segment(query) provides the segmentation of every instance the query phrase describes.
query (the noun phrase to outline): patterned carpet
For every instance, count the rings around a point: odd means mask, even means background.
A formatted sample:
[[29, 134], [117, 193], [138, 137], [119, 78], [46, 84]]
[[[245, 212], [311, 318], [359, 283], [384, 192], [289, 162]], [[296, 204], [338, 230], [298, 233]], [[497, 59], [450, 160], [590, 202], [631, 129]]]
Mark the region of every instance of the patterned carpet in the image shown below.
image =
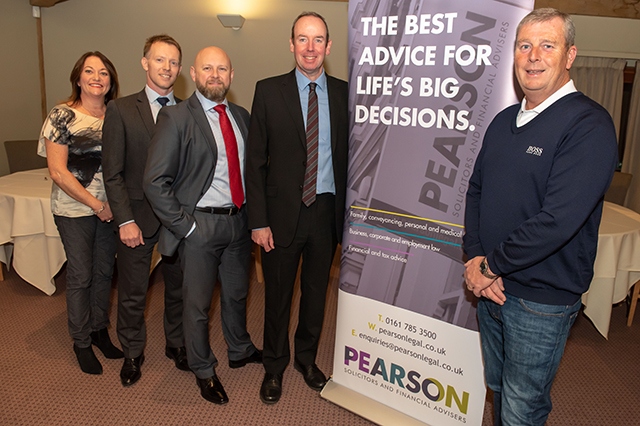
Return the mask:
[[[271, 407], [261, 403], [258, 395], [263, 373], [262, 366], [250, 364], [238, 370], [229, 370], [219, 320], [219, 294], [215, 294], [212, 310], [211, 333], [212, 346], [220, 362], [217, 372], [230, 398], [230, 404], [217, 406], [202, 399], [193, 375], [176, 369], [171, 361], [165, 357], [162, 324], [163, 281], [160, 274], [153, 273], [147, 308], [148, 341], [141, 380], [130, 388], [123, 388], [118, 378], [122, 360], [107, 360], [96, 350], [105, 371], [100, 377], [81, 374], [72, 350], [72, 343], [67, 332], [65, 306], [65, 270], [56, 278], [57, 292], [50, 297], [26, 283], [12, 271], [5, 273], [5, 281], [0, 282], [0, 355], [0, 425], [280, 425], [367, 425], [371, 423], [323, 399], [305, 385], [301, 375], [290, 367], [285, 373], [282, 400]], [[625, 326], [625, 304], [614, 308], [609, 341], [603, 339], [585, 317], [580, 316], [573, 329], [553, 391], [554, 409], [547, 424], [567, 426], [574, 425], [589, 426], [640, 424], [640, 317], [631, 329]], [[317, 362], [325, 374], [332, 371], [337, 292], [337, 271], [333, 271], [328, 299], [324, 330]], [[264, 287], [252, 279], [248, 306], [248, 328], [256, 345], [262, 348], [262, 330]], [[483, 425], [491, 425], [491, 403], [486, 404]], [[111, 312], [110, 336], [115, 341], [115, 305]]]

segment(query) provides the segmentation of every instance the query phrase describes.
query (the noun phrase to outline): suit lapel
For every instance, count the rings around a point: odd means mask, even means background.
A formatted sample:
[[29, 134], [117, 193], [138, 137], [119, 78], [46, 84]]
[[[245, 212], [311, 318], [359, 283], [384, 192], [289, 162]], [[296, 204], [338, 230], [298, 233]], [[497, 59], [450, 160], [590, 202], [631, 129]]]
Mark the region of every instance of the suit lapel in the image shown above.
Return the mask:
[[144, 88], [142, 91], [138, 93], [136, 106], [144, 124], [150, 139], [152, 136], [155, 125], [151, 111], [151, 108]]
[[330, 121], [331, 137], [331, 142], [332, 152], [335, 152], [338, 139], [338, 126], [337, 124], [339, 120], [338, 114], [341, 109], [339, 106], [340, 98], [331, 78], [327, 74], [327, 87], [329, 102]]
[[241, 114], [237, 111], [238, 107], [234, 104], [228, 101], [229, 109], [241, 133], [243, 140], [246, 141], [248, 136], [248, 129], [245, 122], [241, 118]]
[[217, 148], [211, 128], [202, 106], [195, 93], [187, 100], [188, 104], [188, 108], [201, 132], [204, 136], [209, 146], [214, 157], [214, 165], [217, 160]]
[[281, 87], [282, 93], [290, 115], [298, 133], [302, 144], [306, 151], [306, 132], [304, 126], [304, 120], [302, 110], [300, 103], [300, 96], [298, 90], [297, 81], [295, 75], [295, 69], [286, 75]]

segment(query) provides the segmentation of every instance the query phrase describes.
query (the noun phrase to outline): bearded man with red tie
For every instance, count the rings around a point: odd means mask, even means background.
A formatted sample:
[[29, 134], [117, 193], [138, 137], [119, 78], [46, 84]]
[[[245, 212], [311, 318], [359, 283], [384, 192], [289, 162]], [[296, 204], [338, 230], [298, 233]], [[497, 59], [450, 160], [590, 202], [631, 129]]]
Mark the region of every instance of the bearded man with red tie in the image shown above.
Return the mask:
[[158, 247], [160, 253], [170, 255], [178, 249], [184, 276], [183, 288], [185, 341], [189, 366], [194, 373], [203, 398], [218, 405], [228, 403], [228, 397], [215, 371], [218, 362], [209, 344], [209, 312], [216, 279], [220, 281], [222, 331], [228, 346], [228, 360], [230, 368], [238, 368], [250, 363], [262, 363], [262, 352], [254, 346], [246, 329], [246, 301], [248, 289], [251, 251], [252, 246], [244, 206], [245, 195], [243, 181], [245, 142], [248, 132], [249, 114], [245, 109], [226, 100], [226, 96], [233, 78], [233, 69], [229, 58], [223, 50], [213, 46], [200, 50], [189, 73], [198, 88], [190, 98], [174, 107], [163, 108], [159, 114], [157, 127], [149, 150], [144, 179], [144, 190], [153, 208], [163, 225]]

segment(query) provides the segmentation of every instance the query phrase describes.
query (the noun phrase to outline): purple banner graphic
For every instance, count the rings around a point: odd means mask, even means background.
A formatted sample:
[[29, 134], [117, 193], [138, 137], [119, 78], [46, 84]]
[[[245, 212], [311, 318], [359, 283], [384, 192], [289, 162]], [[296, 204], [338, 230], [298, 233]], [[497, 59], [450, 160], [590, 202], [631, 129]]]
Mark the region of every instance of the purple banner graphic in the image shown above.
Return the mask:
[[498, 111], [517, 101], [513, 77], [513, 48], [517, 23], [533, 6], [533, 0], [441, 0], [426, 1], [352, 0], [349, 5], [350, 83], [350, 111], [351, 129], [347, 209], [347, 223], [343, 240], [340, 285], [343, 291], [372, 299], [472, 330], [478, 330], [473, 299], [463, 285], [464, 260], [461, 248], [466, 189], [486, 128]]

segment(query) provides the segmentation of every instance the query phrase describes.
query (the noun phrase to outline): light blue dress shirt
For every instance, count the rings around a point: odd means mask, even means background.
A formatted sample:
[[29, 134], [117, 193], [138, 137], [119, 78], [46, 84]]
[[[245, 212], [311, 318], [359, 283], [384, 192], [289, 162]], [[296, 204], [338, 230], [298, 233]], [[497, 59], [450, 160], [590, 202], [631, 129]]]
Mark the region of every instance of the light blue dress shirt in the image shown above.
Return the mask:
[[[327, 85], [327, 78], [324, 70], [321, 75], [315, 80], [318, 99], [319, 134], [318, 157], [318, 170], [316, 192], [317, 194], [330, 193], [335, 194], [335, 186], [333, 170], [331, 144], [331, 134], [329, 104]], [[306, 130], [310, 80], [297, 69], [295, 72], [300, 99], [305, 127]]]
[[150, 106], [154, 121], [155, 122], [157, 121], [157, 117], [160, 110], [162, 106], [157, 100], [158, 97], [165, 97], [169, 99], [167, 106], [176, 105], [176, 103], [173, 91], [166, 95], [161, 95], [156, 92], [147, 85], [145, 87], [145, 92], [149, 101]]
[[[225, 208], [234, 206], [231, 195], [229, 184], [229, 178], [227, 157], [225, 144], [220, 125], [218, 112], [211, 109], [219, 104], [204, 97], [200, 92], [196, 91], [196, 95], [202, 106], [213, 134], [217, 147], [218, 154], [214, 176], [210, 187], [197, 204], [198, 207], [223, 207]], [[227, 106], [226, 110], [234, 131], [237, 143], [243, 189], [244, 193], [247, 194], [244, 187], [245, 165], [245, 143], [233, 115], [229, 109], [227, 100], [226, 99], [221, 103]]]

